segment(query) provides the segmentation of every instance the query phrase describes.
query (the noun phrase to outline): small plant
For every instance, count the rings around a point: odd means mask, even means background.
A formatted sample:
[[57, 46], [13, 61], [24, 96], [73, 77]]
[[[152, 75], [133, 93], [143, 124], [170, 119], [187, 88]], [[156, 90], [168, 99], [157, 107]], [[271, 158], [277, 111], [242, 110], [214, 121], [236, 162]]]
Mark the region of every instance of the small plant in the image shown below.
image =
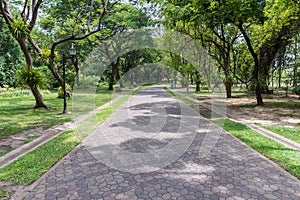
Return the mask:
[[28, 85], [29, 86], [36, 86], [40, 88], [45, 88], [47, 85], [47, 80], [41, 71], [38, 70], [32, 67], [30, 67], [24, 66], [21, 70], [16, 73], [15, 77], [17, 78], [18, 82], [19, 85], [24, 86]]
[[21, 39], [21, 38], [26, 36], [29, 35], [30, 31], [27, 24], [23, 21], [23, 19], [19, 18], [21, 19], [17, 19], [11, 23], [11, 31], [13, 36], [17, 39]]
[[293, 88], [292, 92], [298, 95], [299, 95], [299, 100], [300, 98], [300, 85], [296, 86], [298, 87]]
[[[66, 83], [66, 96], [69, 98], [71, 98], [72, 94], [72, 89], [70, 85]], [[63, 88], [61, 85], [58, 89], [58, 98], [63, 98], [64, 97], [64, 93]]]

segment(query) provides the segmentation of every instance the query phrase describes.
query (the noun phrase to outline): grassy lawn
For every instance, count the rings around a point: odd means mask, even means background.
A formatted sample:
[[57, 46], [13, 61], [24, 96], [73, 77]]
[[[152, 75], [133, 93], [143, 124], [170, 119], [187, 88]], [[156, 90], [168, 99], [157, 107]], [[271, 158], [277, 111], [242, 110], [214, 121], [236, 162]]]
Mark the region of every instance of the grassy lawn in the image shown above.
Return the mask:
[[[8, 181], [15, 185], [22, 184], [27, 185], [33, 182], [39, 178], [43, 174], [51, 168], [54, 164], [60, 160], [76, 146], [87, 135], [82, 135], [78, 134], [77, 129], [73, 129], [64, 132], [50, 141], [40, 146], [34, 150], [16, 160], [3, 168], [0, 169], [0, 181]], [[97, 123], [100, 124], [110, 117], [115, 109], [117, 108], [127, 101], [130, 97], [130, 95], [125, 95], [118, 100], [112, 105], [101, 110], [96, 114]], [[0, 190], [0, 198], [3, 197], [4, 198], [7, 193], [3, 187]], [[82, 122], [91, 120], [87, 118]], [[96, 116], [89, 116], [94, 117]]]
[[[42, 109], [34, 109], [33, 107], [35, 103], [34, 97], [31, 95], [27, 95], [4, 97], [0, 97], [0, 139], [8, 137], [20, 131], [34, 128], [40, 126], [47, 128], [70, 121], [75, 117], [72, 115], [61, 115], [63, 108], [63, 99], [57, 99], [57, 92], [54, 93], [44, 93], [43, 97], [47, 105], [48, 105], [52, 108], [50, 110]], [[112, 91], [102, 90], [98, 90], [95, 97], [96, 101], [95, 102], [96, 106], [99, 106], [111, 100], [112, 95]], [[72, 105], [72, 99], [68, 99], [68, 108], [71, 109]]]
[[291, 128], [280, 126], [264, 126], [260, 124], [256, 124], [264, 128], [280, 135], [286, 138], [294, 141], [298, 143], [300, 143], [300, 129], [299, 127]]
[[245, 143], [250, 146], [255, 150], [282, 166], [284, 169], [300, 179], [300, 153], [291, 149], [290, 149], [283, 145], [271, 139], [256, 132], [244, 125], [239, 123], [234, 122], [230, 120], [226, 119], [224, 124], [224, 120], [213, 120], [214, 123], [219, 124], [227, 131]]

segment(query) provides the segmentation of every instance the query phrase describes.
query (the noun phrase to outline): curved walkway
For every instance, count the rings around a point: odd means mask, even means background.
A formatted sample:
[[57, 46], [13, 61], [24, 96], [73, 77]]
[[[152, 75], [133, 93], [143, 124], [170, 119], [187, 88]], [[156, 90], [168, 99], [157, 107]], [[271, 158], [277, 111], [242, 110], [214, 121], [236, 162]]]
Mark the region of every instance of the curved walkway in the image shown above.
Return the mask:
[[16, 193], [13, 199], [133, 199], [238, 199], [300, 199], [300, 181], [229, 134], [213, 125], [186, 106], [172, 97], [159, 87], [151, 87], [141, 91], [96, 130], [83, 142], [35, 183]]

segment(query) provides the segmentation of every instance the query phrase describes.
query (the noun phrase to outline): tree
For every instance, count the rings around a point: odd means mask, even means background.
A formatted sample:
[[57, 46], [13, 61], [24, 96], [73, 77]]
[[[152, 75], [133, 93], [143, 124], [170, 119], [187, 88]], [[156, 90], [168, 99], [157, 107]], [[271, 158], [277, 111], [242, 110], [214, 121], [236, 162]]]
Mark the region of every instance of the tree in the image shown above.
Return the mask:
[[249, 32], [245, 28], [250, 26], [249, 25], [262, 23], [264, 19], [264, 15], [263, 11], [264, 7], [263, 1], [258, 3], [256, 0], [245, 0], [243, 1], [231, 0], [224, 2], [215, 1], [211, 1], [209, 4], [201, 2], [198, 2], [195, 4], [201, 6], [202, 10], [200, 12], [201, 16], [205, 15], [212, 16], [216, 19], [223, 24], [231, 24], [237, 27], [241, 33], [246, 42], [248, 48], [253, 58], [255, 64], [254, 69], [252, 74], [255, 85], [255, 92], [258, 105], [264, 105], [261, 92], [261, 86], [259, 82], [259, 71], [260, 65], [257, 53], [255, 52], [253, 44], [249, 36]]
[[[232, 57], [233, 45], [239, 36], [237, 28], [232, 25], [228, 23], [224, 23], [224, 21], [217, 13], [216, 15], [212, 8], [212, 13], [208, 14], [203, 14], [203, 9], [209, 8], [208, 4], [202, 5], [198, 2], [192, 0], [187, 2], [175, 1], [168, 1], [168, 3], [165, 3], [163, 7], [163, 12], [166, 19], [163, 23], [169, 28], [171, 28], [189, 35], [191, 37], [199, 41], [203, 47], [207, 49], [208, 53], [217, 61], [220, 69], [222, 69], [224, 77], [224, 85], [225, 83], [227, 97], [230, 98], [231, 96], [231, 90], [233, 82], [233, 78], [230, 71], [232, 67], [233, 62], [231, 61]], [[220, 3], [215, 7], [220, 7], [223, 5]], [[173, 12], [177, 13], [175, 18]], [[195, 88], [198, 90], [198, 87]]]
[[[169, 11], [164, 15], [171, 27], [178, 27], [178, 25], [188, 32], [195, 30], [200, 30], [200, 42], [205, 41], [204, 33], [210, 28], [218, 38], [226, 27], [235, 26], [239, 31], [247, 46], [249, 52], [252, 57], [254, 64], [251, 81], [255, 88], [256, 97], [258, 106], [263, 104], [262, 92], [267, 89], [267, 80], [269, 71], [272, 64], [277, 53], [280, 48], [287, 45], [288, 39], [299, 32], [299, 2], [282, 0], [275, 1], [251, 0], [233, 0], [221, 1], [217, 0], [207, 1], [190, 0], [182, 2], [183, 1], [168, 0], [170, 1], [162, 1], [165, 9]], [[223, 56], [223, 64], [231, 57]], [[232, 36], [230, 32], [226, 31], [224, 36], [228, 37]], [[220, 49], [221, 44], [218, 44], [217, 48]], [[227, 49], [225, 44], [222, 49]], [[193, 25], [197, 22], [196, 27]]]
[[[85, 1], [79, 0], [67, 1], [50, 1], [36, 0], [30, 1], [26, 0], [20, 4], [13, 1], [0, 0], [0, 14], [4, 19], [7, 26], [19, 45], [25, 58], [28, 70], [33, 68], [33, 53], [29, 48], [30, 45], [34, 51], [40, 58], [44, 59], [44, 63], [49, 63], [49, 68], [55, 77], [62, 85], [63, 81], [58, 71], [59, 68], [54, 61], [55, 61], [57, 55], [56, 50], [57, 46], [70, 41], [82, 40], [102, 30], [101, 23], [108, 10], [112, 8], [116, 2], [102, 1], [91, 0], [88, 5]], [[49, 33], [52, 37], [59, 36], [56, 38], [50, 38], [53, 40], [46, 46], [51, 46], [49, 56], [45, 56], [39, 44], [33, 39], [32, 35], [33, 31], [37, 24], [38, 15], [44, 15], [50, 20], [48, 27], [51, 31]], [[27, 82], [35, 98], [36, 102], [35, 108], [41, 108], [39, 107], [49, 108], [44, 102], [41, 94], [35, 82]], [[19, 16], [13, 15], [11, 11], [14, 5], [19, 5], [18, 8], [22, 8], [21, 10], [17, 10]], [[58, 30], [59, 34], [52, 34]], [[41, 25], [46, 25], [41, 22]], [[33, 77], [31, 80], [35, 80]]]

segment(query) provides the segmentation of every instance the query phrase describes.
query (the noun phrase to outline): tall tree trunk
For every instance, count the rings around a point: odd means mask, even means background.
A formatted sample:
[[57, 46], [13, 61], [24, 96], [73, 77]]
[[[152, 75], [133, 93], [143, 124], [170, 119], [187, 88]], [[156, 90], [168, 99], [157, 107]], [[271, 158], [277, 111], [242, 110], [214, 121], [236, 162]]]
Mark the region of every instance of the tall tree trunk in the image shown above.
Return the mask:
[[120, 88], [123, 88], [124, 87], [121, 79], [119, 67], [118, 68], [119, 62], [119, 58], [117, 59], [116, 72], [116, 79], [119, 83]]
[[[50, 108], [45, 104], [41, 94], [38, 89], [35, 83], [31, 84], [29, 84], [31, 91], [34, 96], [36, 103], [37, 104], [33, 107], [36, 108], [48, 108], [46, 109]], [[32, 58], [28, 49], [26, 42], [26, 38], [24, 37], [22, 38], [17, 40], [25, 57], [26, 63], [28, 68], [32, 68]]]
[[229, 54], [225, 59], [224, 66], [225, 82], [226, 94], [227, 98], [232, 98], [232, 81], [230, 76], [229, 63]]
[[226, 94], [227, 98], [232, 98], [232, 86], [231, 82], [225, 82]]
[[[201, 84], [199, 72], [197, 71], [196, 70], [195, 75], [196, 81], [195, 79], [196, 87], [196, 92], [199, 92], [200, 90], [200, 84]], [[191, 78], [192, 80], [192, 77]]]
[[282, 81], [282, 69], [280, 65], [279, 70], [279, 76], [278, 80], [279, 84], [278, 87], [281, 88], [282, 83], [281, 85]]
[[255, 91], [257, 103], [257, 105], [264, 105], [263, 99], [262, 96], [262, 91], [261, 85], [259, 82], [259, 73], [260, 65], [259, 61], [258, 56], [255, 52], [252, 45], [249, 37], [244, 28], [242, 24], [239, 24], [238, 27], [244, 37], [246, 41], [247, 46], [254, 60], [254, 64], [255, 62], [253, 73], [252, 73], [255, 84]]
[[298, 80], [297, 73], [298, 75], [297, 71], [297, 67], [298, 67], [296, 63], [293, 69], [293, 87], [297, 87], [297, 83], [298, 85], [297, 81], [298, 83], [297, 78]]
[[36, 86], [37, 85], [31, 85], [30, 88], [35, 98], [36, 104], [34, 107], [35, 108], [44, 108], [49, 109], [49, 108], [44, 102], [41, 94]]
[[115, 82], [115, 76], [117, 69], [117, 64], [115, 62], [111, 62], [111, 65], [112, 69], [110, 78], [109, 82], [109, 86], [108, 90], [113, 90], [114, 80]]

